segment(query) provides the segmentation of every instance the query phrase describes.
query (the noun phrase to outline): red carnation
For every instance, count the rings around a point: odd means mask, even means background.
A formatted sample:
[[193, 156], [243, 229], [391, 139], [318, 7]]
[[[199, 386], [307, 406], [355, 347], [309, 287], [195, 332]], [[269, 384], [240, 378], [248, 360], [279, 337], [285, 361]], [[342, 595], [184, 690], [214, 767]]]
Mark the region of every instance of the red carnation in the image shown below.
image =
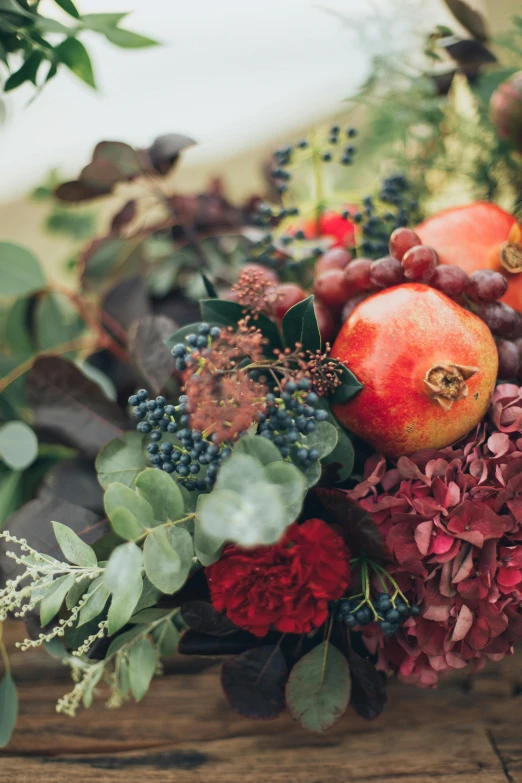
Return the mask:
[[294, 523], [290, 526], [281, 540], [276, 545], [245, 549], [231, 545], [226, 547], [219, 561], [206, 569], [212, 603], [219, 612], [223, 611], [239, 627], [247, 630], [260, 637], [266, 635], [272, 627], [282, 632], [295, 633], [307, 633], [326, 622], [328, 614], [328, 602], [342, 597], [349, 583], [350, 571], [350, 552], [339, 535], [321, 519], [311, 519], [300, 525]]

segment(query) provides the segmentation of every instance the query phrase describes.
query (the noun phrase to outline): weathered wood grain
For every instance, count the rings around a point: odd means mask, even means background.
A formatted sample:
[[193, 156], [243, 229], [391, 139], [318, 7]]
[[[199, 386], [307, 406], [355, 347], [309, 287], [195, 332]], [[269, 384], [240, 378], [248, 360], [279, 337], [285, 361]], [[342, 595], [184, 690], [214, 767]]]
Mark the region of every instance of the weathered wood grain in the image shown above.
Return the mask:
[[192, 660], [174, 659], [169, 675], [155, 681], [141, 705], [130, 704], [118, 711], [106, 710], [101, 699], [74, 721], [54, 713], [53, 704], [68, 686], [61, 667], [32, 653], [29, 671], [27, 654], [14, 653], [13, 663], [21, 694], [21, 718], [10, 748], [0, 756], [0, 783], [137, 783], [326, 783], [426, 783], [439, 780], [448, 783], [522, 783], [522, 668], [516, 658], [510, 658], [469, 680], [461, 675], [445, 681], [437, 691], [424, 691], [392, 682], [388, 707], [377, 721], [367, 724], [350, 711], [340, 723], [324, 736], [307, 734], [286, 716], [272, 722], [247, 721], [231, 711], [220, 691], [218, 666], [196, 672]]

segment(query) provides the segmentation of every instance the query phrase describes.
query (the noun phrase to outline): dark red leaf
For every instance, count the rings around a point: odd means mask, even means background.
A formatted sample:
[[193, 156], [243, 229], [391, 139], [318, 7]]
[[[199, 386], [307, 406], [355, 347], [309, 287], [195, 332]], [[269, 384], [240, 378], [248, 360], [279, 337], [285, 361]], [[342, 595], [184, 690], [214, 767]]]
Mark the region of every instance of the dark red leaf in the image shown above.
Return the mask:
[[177, 324], [166, 316], [148, 316], [138, 321], [135, 321], [129, 331], [129, 349], [130, 355], [140, 373], [147, 382], [151, 390], [156, 394], [160, 393], [175, 370], [175, 361], [164, 343], [165, 339], [173, 334], [178, 328]]
[[346, 490], [317, 488], [316, 493], [324, 507], [328, 510], [333, 522], [340, 526], [343, 537], [355, 556], [364, 551], [369, 558], [382, 562], [387, 562], [391, 559], [385, 541], [378, 527], [373, 521], [371, 515], [362, 508], [359, 503], [348, 497]]
[[61, 184], [55, 189], [54, 194], [59, 200], [70, 202], [80, 202], [94, 199], [106, 195], [110, 193], [111, 188], [105, 185], [96, 185], [78, 180], [73, 180]]
[[[26, 539], [29, 545], [38, 551], [52, 556], [59, 560], [65, 559], [56, 541], [51, 521], [59, 522], [69, 527], [90, 546], [109, 531], [108, 521], [94, 512], [56, 496], [49, 488], [44, 488], [37, 498], [27, 503], [7, 519], [5, 527], [13, 536]], [[6, 552], [17, 548], [12, 544], [0, 540], [0, 577], [3, 583], [21, 572], [21, 567], [16, 564], [14, 560], [6, 556]]]
[[194, 600], [183, 604], [181, 608], [181, 616], [184, 621], [191, 629], [216, 636], [226, 636], [239, 630], [225, 615], [220, 613], [215, 610], [211, 603], [206, 601]]
[[285, 687], [288, 677], [288, 671], [284, 657], [279, 647], [271, 646], [263, 646], [250, 650], [223, 663], [221, 678], [222, 686], [230, 705], [242, 715], [249, 718], [274, 719], [286, 708]]
[[159, 174], [166, 175], [176, 163], [181, 152], [185, 149], [196, 144], [195, 140], [181, 134], [171, 133], [157, 137], [148, 151], [149, 157], [153, 167]]
[[[178, 652], [185, 655], [194, 655], [219, 657], [225, 655], [234, 655], [244, 652], [261, 643], [260, 639], [245, 631], [239, 631], [224, 637], [220, 637], [190, 629], [183, 633], [178, 648]], [[266, 637], [261, 641], [266, 642]]]
[[366, 720], [373, 720], [379, 716], [382, 711], [387, 700], [385, 677], [382, 672], [378, 672], [375, 667], [369, 660], [358, 655], [350, 646], [347, 650], [352, 682], [351, 700], [350, 702], [358, 714]]
[[43, 486], [58, 498], [75, 504], [104, 516], [103, 501], [103, 491], [98, 481], [96, 472], [91, 461], [79, 458], [62, 460], [52, 468], [46, 475]]
[[36, 428], [46, 436], [51, 435], [56, 442], [76, 448], [86, 457], [94, 457], [105, 443], [113, 438], [122, 436], [123, 430], [129, 427], [129, 422], [123, 412], [115, 403], [108, 399], [98, 385], [89, 379], [70, 361], [57, 357], [44, 356], [36, 360], [28, 376], [26, 387], [27, 399], [34, 411]]
[[[151, 314], [149, 299], [145, 285], [141, 277], [136, 276], [124, 280], [112, 288], [106, 295], [102, 305], [102, 311], [117, 322], [126, 332], [133, 322]], [[110, 328], [110, 321], [104, 325], [112, 332]]]
[[117, 233], [135, 217], [137, 210], [137, 202], [134, 200], [129, 200], [123, 207], [113, 218], [111, 224], [111, 233]]

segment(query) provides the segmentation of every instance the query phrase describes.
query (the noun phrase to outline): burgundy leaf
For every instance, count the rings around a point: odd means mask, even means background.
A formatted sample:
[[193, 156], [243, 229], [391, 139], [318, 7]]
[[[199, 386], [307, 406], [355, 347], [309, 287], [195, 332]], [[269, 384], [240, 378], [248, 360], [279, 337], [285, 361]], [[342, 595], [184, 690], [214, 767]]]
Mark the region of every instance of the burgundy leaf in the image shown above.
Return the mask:
[[149, 157], [153, 167], [159, 174], [166, 175], [177, 162], [180, 154], [184, 150], [196, 144], [195, 140], [181, 134], [171, 133], [157, 137], [148, 151]]
[[191, 629], [216, 636], [226, 636], [238, 631], [237, 626], [233, 623], [223, 614], [216, 611], [210, 602], [197, 600], [184, 603], [181, 608], [181, 616], [184, 621]]
[[379, 529], [372, 519], [371, 515], [367, 512], [355, 501], [350, 498], [344, 490], [317, 488], [316, 493], [323, 505], [327, 510], [336, 524], [340, 526], [342, 535], [352, 552], [356, 556], [363, 550], [370, 559], [389, 563], [390, 555], [383, 537]]
[[105, 185], [96, 185], [93, 183], [89, 183], [78, 180], [73, 180], [61, 184], [55, 189], [54, 194], [59, 200], [73, 203], [91, 200], [106, 195], [110, 193], [111, 188]]
[[182, 634], [177, 651], [181, 654], [188, 655], [212, 656], [217, 657], [225, 655], [234, 655], [245, 652], [255, 645], [260, 643], [260, 639], [245, 631], [241, 631], [224, 637], [220, 637], [190, 629]]
[[155, 394], [159, 394], [175, 370], [175, 361], [164, 343], [165, 339], [173, 334], [178, 328], [177, 324], [166, 316], [147, 316], [134, 323], [129, 331], [129, 350], [131, 357], [141, 374]]
[[[116, 285], [106, 294], [102, 306], [102, 311], [126, 331], [135, 320], [141, 319], [151, 314], [151, 310], [147, 291], [143, 279], [138, 275], [124, 280]], [[104, 324], [112, 333], [110, 319]]]
[[111, 224], [111, 233], [119, 233], [122, 228], [130, 222], [132, 221], [136, 214], [137, 208], [137, 202], [134, 200], [129, 200], [117, 214], [113, 218]]
[[114, 402], [108, 399], [98, 385], [87, 378], [73, 363], [58, 357], [44, 356], [36, 360], [27, 378], [27, 399], [34, 411], [36, 429], [47, 435], [51, 435], [55, 441], [76, 448], [86, 457], [94, 457], [105, 443], [116, 437], [122, 437], [123, 429], [130, 426], [126, 416]]
[[347, 652], [352, 681], [351, 704], [359, 715], [366, 720], [373, 720], [379, 716], [382, 711], [387, 700], [385, 676], [376, 670], [375, 666], [367, 659], [360, 656], [349, 645]]
[[222, 668], [221, 683], [226, 696], [232, 707], [243, 716], [268, 720], [276, 718], [286, 708], [285, 687], [288, 677], [288, 672], [285, 659], [279, 647], [271, 646], [262, 646], [248, 651], [225, 662]]

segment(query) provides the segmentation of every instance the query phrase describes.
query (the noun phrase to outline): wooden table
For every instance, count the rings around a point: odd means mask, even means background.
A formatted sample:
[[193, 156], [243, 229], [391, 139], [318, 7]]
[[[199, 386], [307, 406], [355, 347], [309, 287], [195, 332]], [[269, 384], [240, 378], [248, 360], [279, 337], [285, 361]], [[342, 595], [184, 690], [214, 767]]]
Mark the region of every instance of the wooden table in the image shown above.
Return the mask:
[[219, 667], [181, 658], [173, 660], [165, 677], [156, 680], [141, 705], [130, 704], [118, 711], [106, 710], [102, 699], [73, 720], [54, 713], [54, 702], [68, 688], [67, 671], [40, 653], [13, 653], [12, 661], [21, 696], [21, 713], [18, 729], [8, 750], [0, 755], [0, 783], [237, 783], [421, 783], [437, 781], [452, 783], [522, 783], [522, 667], [518, 658], [509, 658], [469, 680], [460, 673], [444, 682], [438, 690], [420, 690], [392, 682], [389, 691], [389, 703], [383, 715], [373, 723], [362, 722], [351, 710], [328, 734], [317, 736], [304, 732], [286, 716], [271, 722], [250, 722], [232, 712], [219, 690]]

